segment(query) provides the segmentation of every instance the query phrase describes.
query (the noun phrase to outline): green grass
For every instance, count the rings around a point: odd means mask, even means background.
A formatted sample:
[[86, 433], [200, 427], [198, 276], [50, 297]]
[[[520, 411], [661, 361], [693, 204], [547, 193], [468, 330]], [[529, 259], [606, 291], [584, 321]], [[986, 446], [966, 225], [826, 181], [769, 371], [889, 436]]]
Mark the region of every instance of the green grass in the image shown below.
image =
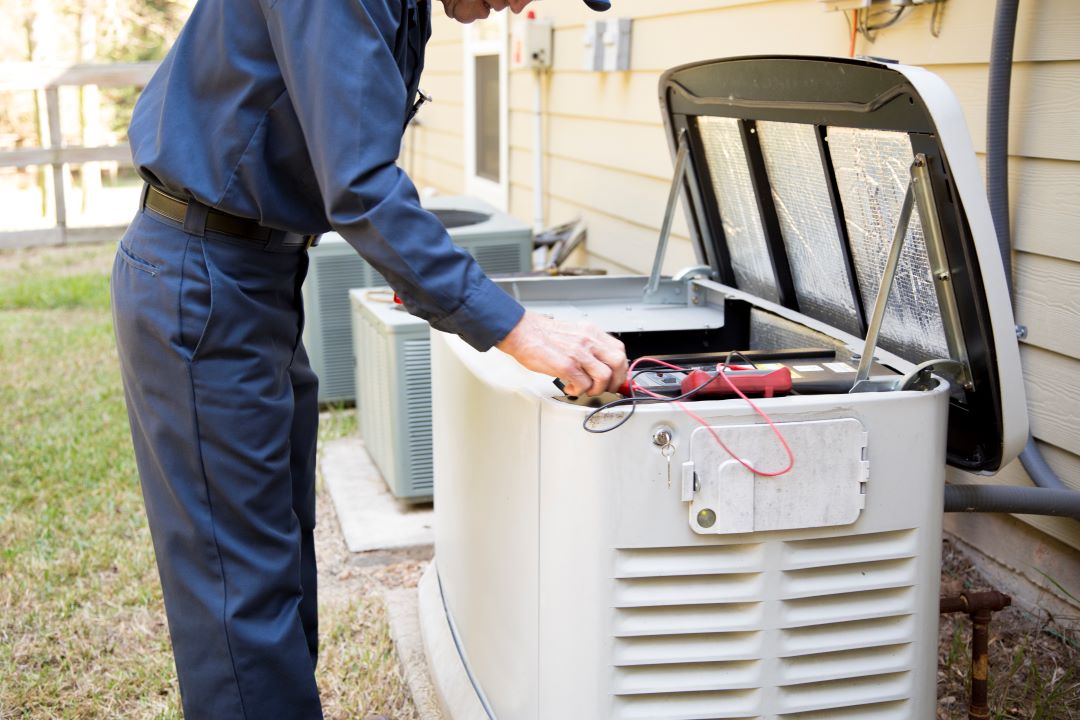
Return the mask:
[[[132, 453], [109, 312], [108, 275], [114, 248], [101, 246], [0, 253], [0, 407], [4, 416], [0, 438], [0, 718], [180, 718], [180, 705], [159, 583]], [[362, 707], [405, 706], [394, 659], [381, 606], [371, 597], [349, 596], [345, 606], [325, 608], [323, 620], [324, 660], [320, 664], [320, 684], [328, 704], [328, 717], [363, 717]], [[355, 431], [355, 413], [343, 410], [327, 415], [320, 437], [331, 438]]]
[[46, 278], [36, 275], [24, 278], [18, 277], [0, 282], [0, 310], [27, 309], [47, 310], [52, 309], [108, 309], [108, 278], [100, 274], [87, 273], [63, 278], [59, 282], [52, 278]]
[[320, 416], [319, 437], [319, 444], [358, 434], [358, 427], [357, 415], [354, 408], [348, 407], [341, 403], [336, 403], [323, 410]]
[[[108, 305], [107, 259], [112, 248], [44, 252], [5, 272], [0, 285], [0, 402], [4, 415], [4, 430], [0, 437], [0, 663], [0, 706], [16, 717], [65, 717], [104, 716], [179, 717], [179, 706], [152, 551], [141, 504], [113, 344]], [[95, 272], [78, 268], [88, 262], [102, 266]], [[47, 253], [58, 262], [34, 262]]]

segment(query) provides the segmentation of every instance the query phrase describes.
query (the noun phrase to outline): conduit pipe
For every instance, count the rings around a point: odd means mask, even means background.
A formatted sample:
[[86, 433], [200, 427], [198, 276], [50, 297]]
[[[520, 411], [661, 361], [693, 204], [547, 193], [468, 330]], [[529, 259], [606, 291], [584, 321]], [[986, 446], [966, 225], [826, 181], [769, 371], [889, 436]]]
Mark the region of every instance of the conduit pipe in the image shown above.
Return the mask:
[[544, 229], [543, 166], [544, 159], [543, 144], [543, 70], [538, 68], [534, 71], [535, 81], [534, 108], [534, 228], [534, 234], [539, 235]]
[[1014, 513], [1065, 517], [1080, 521], [1080, 493], [1072, 490], [1066, 490], [998, 485], [947, 485], [945, 489], [945, 512]]
[[1021, 463], [1037, 487], [1044, 488], [1076, 492], [1070, 486], [1066, 485], [1048, 464], [1033, 437], [1029, 436], [1029, 441], [1020, 455]]
[[[1013, 297], [1012, 252], [1008, 174], [1011, 77], [1019, 0], [999, 0], [996, 8], [991, 45], [987, 115], [987, 191], [1010, 296]], [[1071, 489], [1056, 475], [1043, 456], [1031, 436], [1020, 457], [1021, 462], [1036, 486], [1064, 490]]]
[[1009, 205], [1008, 166], [1009, 112], [1014, 42], [1019, 0], [998, 0], [993, 29], [989, 64], [986, 149], [987, 191], [990, 207], [998, 238], [998, 243], [1010, 296], [1013, 289]]

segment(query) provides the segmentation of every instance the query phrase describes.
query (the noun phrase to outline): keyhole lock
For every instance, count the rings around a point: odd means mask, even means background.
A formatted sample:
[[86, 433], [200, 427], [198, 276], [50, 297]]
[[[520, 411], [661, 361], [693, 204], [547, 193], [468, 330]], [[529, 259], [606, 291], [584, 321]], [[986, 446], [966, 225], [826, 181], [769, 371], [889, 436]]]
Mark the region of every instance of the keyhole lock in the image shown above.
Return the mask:
[[675, 447], [672, 441], [673, 434], [670, 428], [664, 427], [660, 427], [655, 430], [653, 434], [653, 444], [660, 449], [661, 455], [667, 460], [667, 486], [671, 488], [671, 467], [672, 457], [675, 451]]

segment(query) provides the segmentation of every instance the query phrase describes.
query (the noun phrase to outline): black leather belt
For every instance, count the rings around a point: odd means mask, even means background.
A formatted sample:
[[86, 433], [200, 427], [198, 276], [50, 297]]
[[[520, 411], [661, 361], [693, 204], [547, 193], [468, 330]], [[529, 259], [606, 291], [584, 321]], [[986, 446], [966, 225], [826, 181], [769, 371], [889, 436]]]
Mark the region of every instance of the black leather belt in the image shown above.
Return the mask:
[[[206, 209], [205, 230], [266, 244], [279, 240], [275, 245], [282, 248], [309, 248], [318, 244], [319, 235], [301, 235], [268, 228], [253, 220], [235, 216], [212, 209]], [[145, 195], [144, 206], [165, 217], [178, 223], [184, 224], [190, 202], [177, 198], [151, 185]]]

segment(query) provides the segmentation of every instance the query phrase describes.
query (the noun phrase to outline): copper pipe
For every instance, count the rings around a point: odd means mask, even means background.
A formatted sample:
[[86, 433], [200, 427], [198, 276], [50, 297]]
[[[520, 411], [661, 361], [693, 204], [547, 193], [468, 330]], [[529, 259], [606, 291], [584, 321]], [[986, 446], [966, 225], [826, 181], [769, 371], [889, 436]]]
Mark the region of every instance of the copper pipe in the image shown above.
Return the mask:
[[994, 591], [970, 593], [966, 592], [954, 597], [944, 597], [940, 599], [940, 612], [944, 614], [948, 613], [963, 612], [970, 614], [983, 609], [993, 612], [999, 611], [1011, 605], [1011, 600], [1010, 596]]
[[990, 717], [988, 702], [988, 687], [989, 665], [988, 651], [989, 639], [989, 625], [993, 612], [1002, 610], [1011, 604], [1011, 597], [994, 591], [976, 593], [963, 593], [959, 596], [940, 598], [940, 613], [964, 612], [968, 614], [973, 624], [971, 647], [972, 651], [971, 672], [971, 694], [969, 704], [968, 720], [985, 720]]
[[971, 679], [971, 696], [969, 706], [969, 720], [984, 720], [990, 717], [987, 693], [989, 666], [988, 652], [989, 634], [989, 625], [992, 613], [989, 609], [980, 609], [970, 614], [973, 623], [972, 644]]

